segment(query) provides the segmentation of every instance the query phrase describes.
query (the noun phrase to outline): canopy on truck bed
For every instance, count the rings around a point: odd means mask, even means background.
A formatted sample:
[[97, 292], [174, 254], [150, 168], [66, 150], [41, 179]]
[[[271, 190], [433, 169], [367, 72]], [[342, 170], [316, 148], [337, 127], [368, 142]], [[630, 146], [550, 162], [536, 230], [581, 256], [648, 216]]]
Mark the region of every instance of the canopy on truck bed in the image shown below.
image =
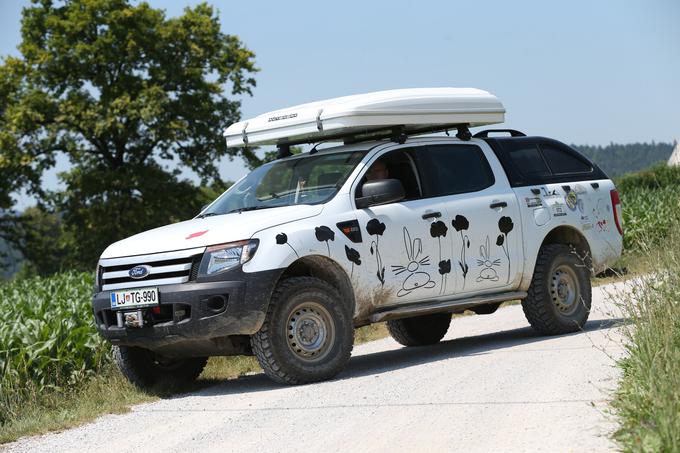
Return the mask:
[[464, 125], [470, 127], [494, 124], [503, 122], [505, 110], [501, 102], [493, 95], [485, 91], [471, 88], [419, 88], [382, 91], [342, 97], [299, 105], [266, 113], [251, 119], [235, 123], [228, 127], [224, 133], [228, 147], [248, 145], [309, 143], [357, 136], [391, 128], [408, 135], [452, 128]]

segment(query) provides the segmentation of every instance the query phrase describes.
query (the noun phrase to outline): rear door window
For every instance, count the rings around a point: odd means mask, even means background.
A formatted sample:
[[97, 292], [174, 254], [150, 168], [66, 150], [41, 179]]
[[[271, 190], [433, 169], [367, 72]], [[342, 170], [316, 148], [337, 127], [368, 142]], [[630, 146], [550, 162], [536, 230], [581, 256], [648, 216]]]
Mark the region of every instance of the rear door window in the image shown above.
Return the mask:
[[427, 197], [434, 197], [480, 191], [494, 184], [494, 175], [481, 149], [475, 145], [432, 145], [418, 148], [417, 153], [423, 172], [421, 176]]

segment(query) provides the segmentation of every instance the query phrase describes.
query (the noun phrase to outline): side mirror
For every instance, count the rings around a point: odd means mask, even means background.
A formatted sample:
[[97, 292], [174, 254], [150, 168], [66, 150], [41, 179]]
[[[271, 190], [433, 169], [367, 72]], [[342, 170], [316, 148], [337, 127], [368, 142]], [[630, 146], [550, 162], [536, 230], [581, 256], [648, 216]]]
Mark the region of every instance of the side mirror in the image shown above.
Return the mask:
[[396, 179], [386, 179], [382, 180], [368, 181], [363, 184], [361, 191], [362, 197], [356, 199], [356, 204], [357, 208], [362, 209], [372, 206], [396, 202], [405, 199], [405, 194], [404, 189], [400, 180]]

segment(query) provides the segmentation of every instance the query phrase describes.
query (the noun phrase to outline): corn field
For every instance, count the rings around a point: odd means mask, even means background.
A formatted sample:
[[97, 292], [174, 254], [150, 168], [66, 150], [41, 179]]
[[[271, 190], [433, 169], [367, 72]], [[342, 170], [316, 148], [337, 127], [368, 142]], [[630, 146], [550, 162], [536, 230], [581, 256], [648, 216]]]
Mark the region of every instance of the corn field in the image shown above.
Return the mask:
[[75, 388], [109, 361], [109, 346], [100, 339], [93, 326], [91, 303], [93, 278], [90, 274], [74, 273], [66, 273], [47, 278], [33, 278], [0, 284], [0, 426], [10, 419], [26, 398], [32, 398], [44, 391], [68, 391]]
[[661, 166], [646, 171], [624, 176], [617, 183], [617, 187], [621, 196], [624, 222], [624, 249], [628, 252], [640, 251], [642, 243], [647, 247], [663, 246], [672, 231], [680, 226], [680, 168]]

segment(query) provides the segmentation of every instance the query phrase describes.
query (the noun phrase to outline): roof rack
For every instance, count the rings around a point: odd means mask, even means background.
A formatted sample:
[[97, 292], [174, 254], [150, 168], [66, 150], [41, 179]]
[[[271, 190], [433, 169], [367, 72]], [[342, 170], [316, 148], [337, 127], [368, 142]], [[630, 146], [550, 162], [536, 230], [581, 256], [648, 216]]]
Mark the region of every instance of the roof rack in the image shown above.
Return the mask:
[[[341, 140], [347, 145], [372, 140], [381, 140], [388, 139], [402, 144], [410, 136], [430, 133], [443, 132], [447, 132], [451, 130], [458, 130], [456, 137], [462, 140], [470, 140], [472, 136], [469, 131], [469, 125], [465, 123], [463, 124], [455, 124], [439, 125], [420, 127], [410, 127], [408, 128], [404, 125], [398, 125], [386, 127], [376, 128], [360, 132], [344, 132], [333, 135], [327, 135], [323, 141], [328, 141]], [[294, 145], [312, 143], [311, 139], [303, 139], [299, 140], [293, 140], [278, 144], [277, 146], [288, 145]]]
[[512, 129], [488, 129], [475, 133], [473, 137], [476, 138], [487, 138], [489, 133], [503, 133], [501, 132], [509, 133], [513, 137], [526, 137], [526, 133]]

